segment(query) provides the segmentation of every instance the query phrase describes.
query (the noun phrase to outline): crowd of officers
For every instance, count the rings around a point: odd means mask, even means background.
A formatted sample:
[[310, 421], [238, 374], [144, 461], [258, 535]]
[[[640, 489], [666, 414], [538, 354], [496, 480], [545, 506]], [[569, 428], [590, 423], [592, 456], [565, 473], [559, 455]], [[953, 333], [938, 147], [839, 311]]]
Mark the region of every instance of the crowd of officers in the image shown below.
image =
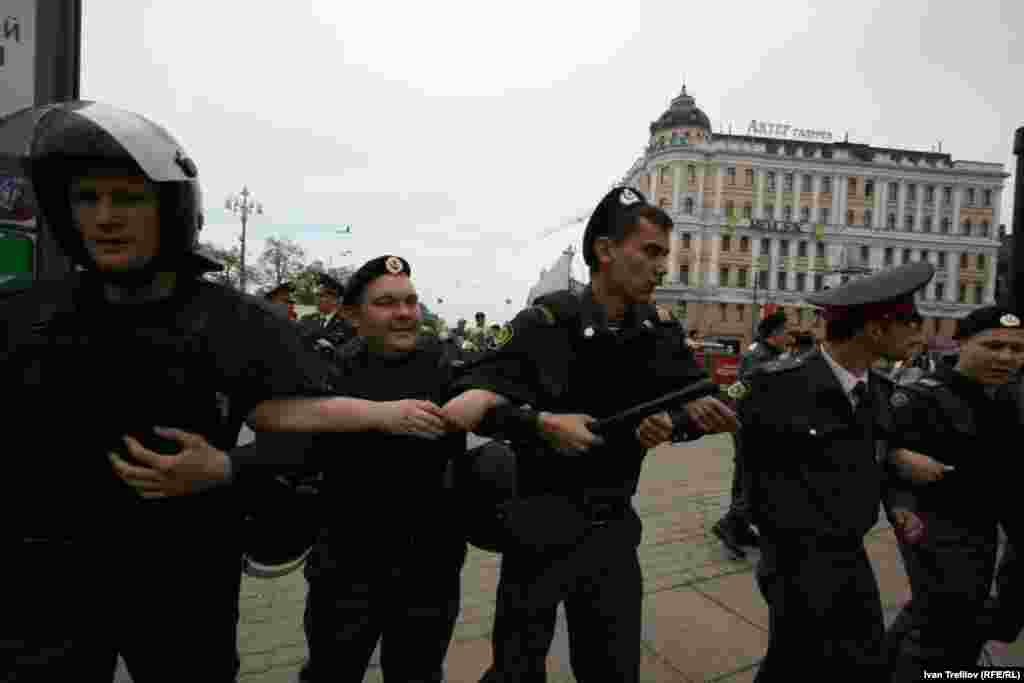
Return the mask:
[[[761, 546], [757, 581], [771, 613], [769, 647], [756, 681], [791, 681], [810, 671], [838, 671], [854, 680], [911, 682], [927, 669], [970, 666], [987, 639], [1015, 640], [1024, 614], [1016, 565], [1004, 563], [998, 601], [989, 601], [999, 526], [1019, 545], [1015, 447], [1022, 422], [1018, 374], [1024, 359], [1024, 331], [1015, 312], [987, 306], [961, 320], [959, 359], [901, 386], [871, 368], [879, 359], [904, 360], [921, 338], [913, 295], [934, 276], [928, 263], [903, 266], [809, 297], [827, 319], [825, 342], [778, 360], [779, 320], [770, 318], [728, 397], [706, 396], [606, 424], [597, 421], [705, 381], [676, 319], [651, 302], [667, 261], [672, 220], [634, 188], [616, 187], [599, 202], [586, 227], [581, 248], [592, 282], [581, 293], [559, 292], [537, 299], [469, 358], [452, 356], [459, 341], [424, 339], [410, 262], [390, 253], [364, 263], [344, 287], [324, 280], [319, 314], [294, 323], [268, 302], [210, 283], [201, 275], [217, 266], [196, 249], [202, 221], [196, 165], [169, 133], [143, 117], [96, 103], [70, 102], [38, 109], [24, 161], [45, 224], [76, 268], [64, 281], [44, 282], [2, 304], [0, 382], [17, 400], [8, 406], [8, 486], [3, 501], [8, 597], [0, 624], [0, 676], [13, 681], [111, 680], [120, 655], [135, 681], [235, 681], [244, 520], [280, 474], [316, 473], [319, 490], [304, 624], [310, 652], [303, 679], [361, 681], [378, 641], [388, 681], [439, 681], [460, 605], [459, 580], [467, 549], [467, 512], [450, 464], [466, 457], [468, 433], [493, 437], [515, 448], [515, 498], [501, 509], [504, 540], [488, 682], [543, 682], [559, 604], [567, 611], [572, 671], [580, 682], [639, 681], [643, 582], [637, 552], [643, 529], [632, 503], [646, 453], [661, 444], [733, 432], [737, 448], [737, 495], [719, 537], [741, 528], [752, 536], [728, 541]], [[888, 634], [863, 540], [878, 518], [881, 503], [898, 534], [914, 596]], [[243, 421], [259, 433], [253, 442], [237, 446]]]

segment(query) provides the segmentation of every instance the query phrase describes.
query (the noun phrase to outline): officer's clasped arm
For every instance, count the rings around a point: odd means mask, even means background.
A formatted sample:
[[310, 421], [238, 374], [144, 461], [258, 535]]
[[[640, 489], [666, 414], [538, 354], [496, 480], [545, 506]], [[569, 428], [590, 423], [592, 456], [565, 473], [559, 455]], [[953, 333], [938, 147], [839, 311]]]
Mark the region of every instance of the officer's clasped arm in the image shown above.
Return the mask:
[[325, 398], [299, 398], [277, 399], [261, 402], [250, 414], [246, 422], [256, 431], [328, 432], [345, 432], [366, 431], [379, 428], [382, 422], [381, 403], [346, 397], [329, 397]]

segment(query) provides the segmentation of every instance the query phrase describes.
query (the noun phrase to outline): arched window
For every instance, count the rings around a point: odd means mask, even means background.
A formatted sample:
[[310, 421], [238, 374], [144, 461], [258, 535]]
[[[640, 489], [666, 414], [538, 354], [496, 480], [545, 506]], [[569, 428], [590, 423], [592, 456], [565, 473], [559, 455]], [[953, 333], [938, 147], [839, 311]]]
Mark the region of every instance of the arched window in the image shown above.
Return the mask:
[[972, 223], [969, 218], [963, 222], [962, 227], [962, 234], [967, 236], [971, 235], [972, 229]]
[[864, 215], [864, 227], [871, 227], [873, 223], [873, 213], [871, 209], [866, 209]]
[[896, 226], [896, 215], [893, 213], [889, 213], [887, 217], [887, 229], [894, 230]]
[[950, 231], [951, 221], [949, 217], [943, 217], [941, 223], [941, 232], [944, 234], [949, 234]]
[[912, 215], [909, 214], [905, 215], [904, 228], [908, 232], [913, 230], [914, 219]]
[[692, 215], [694, 208], [694, 200], [688, 197], [684, 201], [684, 212], [688, 215]]
[[986, 221], [982, 221], [980, 229], [980, 236], [985, 237], [990, 237], [990, 224]]
[[922, 226], [923, 232], [927, 233], [931, 233], [933, 225], [933, 220], [932, 216], [925, 216], [923, 220], [923, 224]]

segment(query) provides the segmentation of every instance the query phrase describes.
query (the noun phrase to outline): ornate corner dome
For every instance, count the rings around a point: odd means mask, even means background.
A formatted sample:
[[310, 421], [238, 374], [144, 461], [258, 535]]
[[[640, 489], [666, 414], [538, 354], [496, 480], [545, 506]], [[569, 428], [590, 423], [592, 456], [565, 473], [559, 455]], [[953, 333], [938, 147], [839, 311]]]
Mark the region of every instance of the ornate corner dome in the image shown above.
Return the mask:
[[658, 119], [650, 124], [650, 134], [654, 135], [659, 131], [679, 126], [700, 127], [711, 133], [711, 124], [709, 118], [701, 109], [696, 106], [694, 98], [687, 94], [685, 85], [683, 85], [681, 93], [673, 99], [668, 110], [663, 113]]

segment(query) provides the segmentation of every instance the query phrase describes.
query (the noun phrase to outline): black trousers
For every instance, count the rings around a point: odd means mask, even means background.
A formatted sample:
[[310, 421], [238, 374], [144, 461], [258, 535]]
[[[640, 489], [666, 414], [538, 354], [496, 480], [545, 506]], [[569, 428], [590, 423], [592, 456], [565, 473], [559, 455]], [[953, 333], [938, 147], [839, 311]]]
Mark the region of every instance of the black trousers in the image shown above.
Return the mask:
[[182, 544], [172, 538], [146, 540], [127, 537], [120, 543], [35, 541], [3, 544], [8, 551], [1, 574], [6, 593], [0, 625], [0, 682], [47, 683], [54, 681], [113, 681], [119, 654], [123, 659], [135, 683], [164, 683], [198, 680], [220, 683], [235, 682], [239, 667], [237, 631], [240, 578], [240, 553], [231, 547], [231, 538]]
[[306, 573], [309, 588], [304, 621], [310, 658], [303, 672], [303, 681], [362, 681], [377, 643], [381, 642], [381, 664], [385, 681], [407, 683], [443, 682], [443, 665], [460, 608], [460, 575], [466, 552], [465, 542], [448, 538], [443, 545], [425, 548], [418, 544], [406, 548], [407, 552], [396, 555], [395, 548], [344, 548], [318, 546], [311, 557], [314, 569]]
[[755, 683], [788, 682], [804, 677], [808, 671], [842, 671], [844, 679], [865, 681], [886, 681], [887, 677], [883, 646], [884, 624], [879, 589], [862, 541], [853, 538], [843, 544], [761, 532], [761, 558], [756, 575], [759, 586], [769, 608], [770, 628], [768, 650], [755, 679]]
[[744, 465], [742, 430], [732, 433], [734, 448], [734, 468], [732, 477], [731, 498], [727, 516], [733, 518], [746, 524], [750, 524], [750, 516], [749, 493], [751, 486], [749, 480], [748, 470]]
[[641, 645], [642, 576], [637, 551], [641, 536], [641, 521], [630, 506], [622, 518], [590, 529], [584, 538], [572, 548], [546, 554], [504, 553], [502, 560], [492, 641], [494, 661], [481, 680], [487, 683], [543, 683], [546, 679], [546, 659], [553, 638], [559, 602], [564, 602], [568, 623], [571, 665], [575, 679], [581, 683], [634, 683], [639, 680]]
[[1011, 556], [1004, 559], [998, 579], [1000, 587], [999, 614], [990, 613], [988, 602], [996, 565], [998, 538], [997, 521], [993, 518], [957, 518], [953, 515], [925, 511], [920, 513], [926, 527], [925, 538], [917, 545], [899, 544], [912, 590], [912, 599], [903, 609], [887, 633], [886, 644], [892, 664], [894, 683], [919, 680], [923, 668], [961, 669], [976, 664], [986, 640], [999, 632], [993, 627], [996, 620], [1011, 621], [1007, 639], [1019, 631], [1021, 617], [1024, 613], [1019, 565]]

